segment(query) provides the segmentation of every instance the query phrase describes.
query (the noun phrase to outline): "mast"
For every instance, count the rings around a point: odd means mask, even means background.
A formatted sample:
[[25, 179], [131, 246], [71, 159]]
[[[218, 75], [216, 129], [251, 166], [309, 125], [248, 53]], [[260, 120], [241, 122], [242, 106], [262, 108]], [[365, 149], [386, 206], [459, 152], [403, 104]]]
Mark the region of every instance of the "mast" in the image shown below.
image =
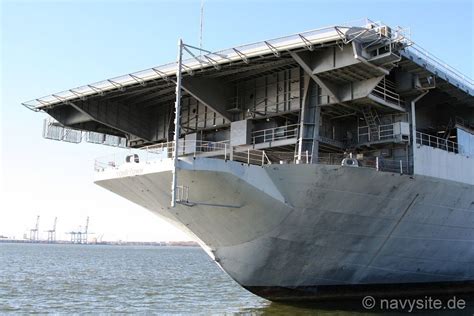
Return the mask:
[[180, 118], [181, 96], [181, 89], [182, 67], [182, 54], [183, 44], [182, 39], [179, 39], [178, 44], [177, 70], [176, 77], [176, 90], [175, 113], [175, 117], [174, 124], [175, 122], [174, 140], [173, 138], [174, 145], [173, 152], [172, 189], [171, 207], [175, 207], [176, 203], [177, 177], [178, 156], [178, 152], [180, 129]]

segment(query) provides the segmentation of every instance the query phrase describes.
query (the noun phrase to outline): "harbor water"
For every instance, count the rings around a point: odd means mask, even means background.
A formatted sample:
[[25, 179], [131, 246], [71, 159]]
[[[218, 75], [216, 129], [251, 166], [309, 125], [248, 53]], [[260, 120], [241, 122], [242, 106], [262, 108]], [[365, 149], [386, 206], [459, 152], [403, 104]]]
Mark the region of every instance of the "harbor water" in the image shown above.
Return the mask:
[[[263, 315], [339, 315], [353, 314], [346, 308], [335, 308], [323, 309], [313, 306], [298, 307], [269, 302], [246, 291], [226, 275], [199, 247], [120, 246], [98, 245], [42, 244], [20, 244], [0, 243], [0, 314], [9, 313], [117, 313], [190, 314], [213, 315], [230, 314]], [[464, 310], [472, 315], [472, 310]]]

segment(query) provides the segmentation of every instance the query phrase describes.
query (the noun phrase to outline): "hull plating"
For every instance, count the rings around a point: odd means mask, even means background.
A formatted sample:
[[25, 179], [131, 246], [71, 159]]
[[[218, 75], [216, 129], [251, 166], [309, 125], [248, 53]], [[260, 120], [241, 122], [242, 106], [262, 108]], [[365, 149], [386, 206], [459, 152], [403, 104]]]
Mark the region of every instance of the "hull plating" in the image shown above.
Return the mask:
[[134, 202], [169, 220], [198, 238], [208, 252], [224, 270], [240, 284], [253, 292], [271, 299], [316, 298], [331, 295], [349, 295], [352, 289], [362, 286], [370, 291], [385, 286], [400, 285], [400, 288], [421, 288], [427, 284], [441, 283], [460, 284], [459, 289], [471, 288], [474, 277], [474, 186], [419, 176], [413, 177], [376, 171], [371, 169], [318, 165], [273, 165], [265, 167], [249, 166], [229, 161], [198, 158], [194, 160], [180, 161], [179, 185], [189, 186], [189, 202], [169, 209], [171, 172], [168, 161], [158, 166], [133, 167], [127, 172], [120, 170], [101, 175], [97, 184]]

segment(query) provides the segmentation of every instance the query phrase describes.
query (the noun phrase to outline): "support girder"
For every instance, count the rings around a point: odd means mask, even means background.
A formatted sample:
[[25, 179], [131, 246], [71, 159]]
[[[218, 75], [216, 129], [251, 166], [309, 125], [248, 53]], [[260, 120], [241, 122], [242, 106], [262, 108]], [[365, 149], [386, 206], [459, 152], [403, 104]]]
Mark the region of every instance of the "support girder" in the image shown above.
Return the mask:
[[311, 63], [311, 51], [305, 52], [307, 51], [298, 53], [290, 51], [290, 54], [293, 58], [308, 75], [322, 88], [324, 92], [332, 98], [333, 98], [335, 102], [340, 102], [340, 101], [336, 94], [337, 88], [335, 85], [329, 82], [321, 80], [318, 76], [313, 73], [313, 69]]
[[143, 139], [146, 140], [151, 140], [150, 129], [147, 123], [148, 120], [143, 110], [139, 111], [130, 105], [117, 102], [109, 102], [105, 101], [104, 103], [91, 101], [85, 103], [83, 109], [91, 115], [95, 120], [99, 121], [103, 124], [116, 129]]
[[153, 100], [160, 101], [160, 97], [169, 94], [174, 91], [175, 87], [168, 87], [152, 92], [148, 92], [148, 93], [144, 95], [139, 97], [137, 96], [129, 99], [130, 104], [142, 104], [147, 102], [148, 101]]
[[[290, 54], [301, 67], [307, 75], [311, 77], [322, 89], [322, 100], [321, 105], [337, 104], [343, 102], [347, 102], [370, 97], [371, 93], [374, 89], [384, 77], [384, 73], [380, 72], [372, 72], [369, 78], [337, 83], [327, 78], [320, 76], [329, 72], [349, 71], [356, 65], [362, 65], [362, 63], [353, 56], [351, 50], [346, 50], [339, 52], [333, 49], [328, 49], [327, 52], [314, 52], [308, 51], [296, 53], [291, 51]], [[381, 104], [386, 105], [387, 101]], [[340, 60], [336, 59], [338, 55]], [[324, 96], [330, 96], [325, 99]], [[390, 103], [388, 106], [393, 107]], [[395, 106], [399, 110], [399, 106]]]
[[63, 125], [68, 126], [74, 126], [72, 125], [88, 122], [93, 120], [93, 118], [86, 114], [78, 110], [71, 106], [60, 106], [62, 107], [57, 107], [47, 110], [47, 113], [54, 118]]
[[232, 89], [230, 85], [223, 83], [217, 79], [198, 77], [193, 77], [189, 76], [182, 79], [182, 88], [188, 93], [200, 102], [229, 121], [232, 120], [231, 114], [227, 112], [226, 108], [232, 95]]
[[338, 93], [340, 97], [341, 102], [351, 101], [357, 99], [359, 99], [367, 97], [383, 78], [385, 76], [381, 76], [363, 80], [349, 83], [339, 86]]
[[[91, 121], [95, 121], [109, 127], [124, 133], [146, 140], [151, 140], [149, 129], [147, 126], [148, 121], [145, 116], [144, 113], [132, 108], [130, 105], [126, 105], [118, 102], [113, 102], [106, 100], [100, 101], [88, 100], [83, 102], [77, 103], [68, 102], [67, 104], [80, 113], [83, 117], [87, 117]], [[57, 120], [67, 126], [71, 119], [66, 115]]]
[[312, 64], [311, 64], [313, 73], [317, 75], [321, 73], [335, 70], [353, 66], [361, 63], [359, 60], [355, 59], [351, 46], [345, 46], [341, 49], [334, 47], [329, 48], [322, 50], [318, 50], [312, 53]]

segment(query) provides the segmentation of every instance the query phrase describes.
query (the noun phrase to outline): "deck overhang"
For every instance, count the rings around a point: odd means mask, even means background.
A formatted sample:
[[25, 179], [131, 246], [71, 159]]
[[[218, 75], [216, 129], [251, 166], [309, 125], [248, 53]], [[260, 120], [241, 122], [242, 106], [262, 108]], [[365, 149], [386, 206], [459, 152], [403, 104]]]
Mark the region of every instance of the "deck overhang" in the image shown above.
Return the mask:
[[[405, 102], [424, 89], [426, 82], [436, 82], [432, 94], [447, 104], [470, 108], [474, 107], [474, 82], [424, 51], [412, 42], [399, 30], [393, 30], [381, 23], [365, 20], [358, 24], [332, 26], [200, 55], [195, 55], [183, 61], [183, 97], [193, 99], [198, 105], [191, 111], [196, 111], [200, 105], [204, 106], [197, 115], [203, 115], [211, 123], [201, 129], [218, 129], [239, 118], [234, 111], [232, 100], [236, 83], [285, 70], [298, 68], [322, 89], [320, 105], [323, 113], [335, 117], [344, 117], [361, 111], [362, 106], [376, 107], [382, 112], [405, 111]], [[167, 64], [53, 94], [23, 103], [28, 109], [46, 112], [62, 125], [73, 130], [97, 132], [126, 138], [132, 146], [137, 147], [168, 140], [172, 123], [172, 106], [175, 96], [176, 62]], [[397, 81], [393, 87], [385, 79], [389, 74]], [[289, 114], [299, 109], [286, 110]], [[273, 113], [265, 113], [270, 118]], [[160, 124], [160, 128], [151, 128]], [[190, 112], [193, 105], [189, 105]]]

